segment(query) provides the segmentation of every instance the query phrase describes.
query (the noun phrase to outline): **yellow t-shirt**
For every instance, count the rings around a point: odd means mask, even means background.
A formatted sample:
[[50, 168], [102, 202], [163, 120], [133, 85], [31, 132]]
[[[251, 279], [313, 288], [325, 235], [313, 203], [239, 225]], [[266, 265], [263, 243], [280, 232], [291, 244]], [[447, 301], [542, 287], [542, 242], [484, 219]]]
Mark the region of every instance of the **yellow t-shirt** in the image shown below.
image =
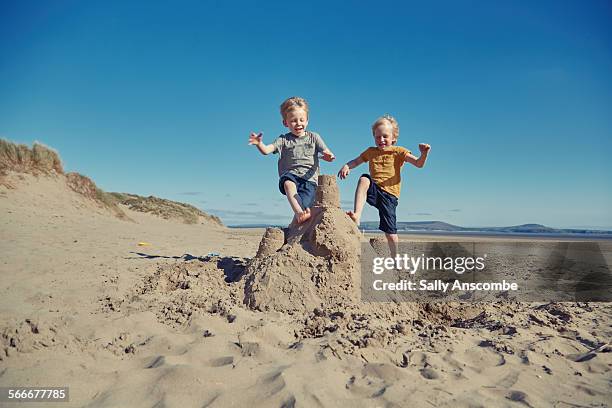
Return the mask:
[[399, 198], [401, 185], [401, 178], [400, 171], [405, 162], [407, 155], [412, 153], [404, 147], [392, 146], [385, 150], [381, 150], [375, 147], [371, 147], [364, 151], [360, 156], [361, 159], [369, 163], [369, 168], [370, 176], [379, 187], [385, 191]]

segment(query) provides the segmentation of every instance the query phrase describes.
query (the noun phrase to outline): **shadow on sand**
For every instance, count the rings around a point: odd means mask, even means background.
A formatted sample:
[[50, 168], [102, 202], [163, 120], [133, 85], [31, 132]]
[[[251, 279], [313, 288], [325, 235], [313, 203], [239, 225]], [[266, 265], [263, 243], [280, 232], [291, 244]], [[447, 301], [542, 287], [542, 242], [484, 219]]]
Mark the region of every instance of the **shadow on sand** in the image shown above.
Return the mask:
[[249, 258], [231, 257], [224, 257], [215, 255], [199, 256], [195, 256], [187, 253], [180, 256], [153, 255], [140, 252], [130, 252], [137, 256], [129, 257], [125, 259], [170, 259], [188, 261], [198, 260], [198, 261], [206, 263], [216, 263], [216, 267], [224, 271], [225, 281], [229, 283], [236, 282], [240, 280], [244, 272], [248, 262]]

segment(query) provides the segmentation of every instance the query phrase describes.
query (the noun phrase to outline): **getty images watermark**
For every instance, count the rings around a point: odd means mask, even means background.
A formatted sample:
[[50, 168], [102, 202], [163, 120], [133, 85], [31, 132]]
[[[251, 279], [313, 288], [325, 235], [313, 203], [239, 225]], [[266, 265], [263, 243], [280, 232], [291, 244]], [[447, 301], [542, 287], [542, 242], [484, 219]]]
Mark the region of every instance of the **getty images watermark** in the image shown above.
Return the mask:
[[612, 242], [582, 242], [525, 241], [464, 242], [430, 242], [400, 243], [396, 257], [390, 257], [387, 246], [375, 240], [370, 244], [362, 244], [361, 275], [362, 301], [501, 301], [612, 301], [612, 275], [606, 259], [612, 259]]
[[[482, 271], [486, 268], [485, 260], [488, 254], [478, 257], [456, 257], [426, 256], [422, 254], [416, 257], [405, 254], [398, 254], [394, 257], [377, 257], [373, 258], [372, 273], [378, 275], [391, 271], [401, 273], [406, 272], [413, 276], [419, 271], [442, 271], [447, 272], [451, 271], [462, 276], [465, 272]], [[455, 278], [452, 283], [441, 279], [430, 280], [426, 279], [413, 280], [409, 279], [401, 279], [396, 282], [386, 282], [382, 279], [375, 279], [372, 284], [373, 290], [382, 291], [386, 290], [395, 291], [401, 290], [406, 291], [438, 291], [447, 292], [451, 290], [473, 291], [478, 290], [517, 291], [519, 286], [516, 282], [508, 282], [504, 279], [500, 282], [464, 282]]]

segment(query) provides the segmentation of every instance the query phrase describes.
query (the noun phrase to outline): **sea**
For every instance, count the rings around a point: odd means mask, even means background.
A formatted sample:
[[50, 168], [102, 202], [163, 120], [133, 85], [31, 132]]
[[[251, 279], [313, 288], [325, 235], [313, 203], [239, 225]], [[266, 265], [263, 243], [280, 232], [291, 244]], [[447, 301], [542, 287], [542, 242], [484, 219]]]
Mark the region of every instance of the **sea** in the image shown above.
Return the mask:
[[[590, 240], [599, 240], [612, 241], [612, 234], [608, 233], [599, 233], [595, 232], [591, 233], [533, 233], [478, 231], [457, 231], [435, 230], [400, 230], [397, 234], [404, 235], [443, 236], [471, 237], [469, 236], [484, 238], [490, 237], [493, 238], [502, 238], [539, 239]], [[230, 225], [229, 228], [259, 228], [274, 227], [283, 228], [287, 226], [273, 225], [258, 224], [256, 225]], [[376, 233], [383, 233], [378, 230], [362, 230], [363, 232], [371, 234]]]

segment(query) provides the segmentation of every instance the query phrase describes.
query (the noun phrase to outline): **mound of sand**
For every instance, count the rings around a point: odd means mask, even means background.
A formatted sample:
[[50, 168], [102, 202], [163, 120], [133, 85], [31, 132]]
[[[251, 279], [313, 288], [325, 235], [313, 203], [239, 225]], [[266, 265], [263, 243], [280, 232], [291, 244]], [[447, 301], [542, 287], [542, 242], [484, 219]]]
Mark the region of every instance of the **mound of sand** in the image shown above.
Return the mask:
[[359, 263], [360, 245], [359, 232], [353, 221], [340, 209], [338, 190], [334, 176], [320, 175], [315, 204], [312, 209], [312, 217], [306, 223], [290, 227], [284, 231], [277, 229], [268, 229], [262, 240], [257, 254], [251, 261], [246, 271], [245, 302], [250, 308], [258, 310], [274, 310], [284, 312], [311, 311], [316, 308], [326, 308], [332, 304], [357, 303], [359, 287]]
[[207, 313], [218, 314], [232, 320], [231, 310], [241, 303], [241, 290], [240, 285], [228, 285], [233, 277], [241, 274], [244, 269], [245, 260], [241, 258], [208, 256], [200, 258], [184, 259], [179, 262], [167, 265], [159, 266], [154, 273], [146, 277], [143, 282], [136, 287], [134, 295], [143, 301], [144, 309], [149, 310], [155, 310], [159, 320], [170, 325], [182, 325], [190, 321], [195, 313]]
[[25, 145], [13, 143], [4, 139], [0, 139], [0, 185], [10, 189], [16, 189], [21, 181], [25, 180], [24, 174], [37, 177], [44, 176], [56, 178], [75, 192], [121, 219], [129, 219], [123, 210], [119, 207], [116, 199], [109, 194], [99, 189], [93, 181], [85, 176], [75, 172], [65, 173], [59, 154], [55, 150], [36, 141], [31, 148]]
[[187, 224], [203, 223], [224, 226], [219, 218], [208, 214], [191, 205], [172, 201], [152, 196], [146, 197], [124, 193], [107, 193], [100, 189], [90, 178], [75, 172], [65, 173], [58, 151], [39, 143], [35, 142], [31, 148], [22, 144], [16, 144], [0, 138], [0, 185], [8, 189], [15, 189], [26, 180], [25, 174], [37, 177], [49, 177], [59, 180], [60, 184], [64, 184], [71, 190], [83, 197], [89, 202], [123, 220], [131, 220], [120, 206], [125, 205], [131, 210], [155, 215], [165, 219], [177, 219]]
[[55, 346], [59, 344], [66, 344], [67, 340], [65, 335], [60, 329], [61, 325], [54, 321], [50, 323], [41, 319], [32, 319], [28, 318], [20, 321], [14, 319], [8, 324], [4, 326], [0, 332], [0, 361], [10, 356], [15, 352], [27, 353], [32, 351]]
[[[316, 338], [333, 333], [337, 341], [338, 349], [347, 354], [371, 345], [388, 346], [407, 333], [427, 327], [429, 331], [437, 333], [439, 325], [450, 325], [454, 320], [474, 317], [483, 311], [481, 307], [469, 304], [437, 304], [389, 301], [385, 302], [363, 302], [361, 296], [361, 236], [354, 222], [340, 209], [338, 189], [335, 176], [321, 175], [319, 179], [315, 204], [312, 209], [312, 218], [304, 224], [291, 226], [284, 230], [268, 227], [261, 241], [256, 256], [249, 262], [244, 275], [244, 304], [252, 310], [261, 311], [275, 311], [294, 315], [300, 321], [300, 328], [296, 332], [297, 339]], [[374, 239], [368, 244], [377, 252], [383, 253], [388, 250], [386, 239]]]

